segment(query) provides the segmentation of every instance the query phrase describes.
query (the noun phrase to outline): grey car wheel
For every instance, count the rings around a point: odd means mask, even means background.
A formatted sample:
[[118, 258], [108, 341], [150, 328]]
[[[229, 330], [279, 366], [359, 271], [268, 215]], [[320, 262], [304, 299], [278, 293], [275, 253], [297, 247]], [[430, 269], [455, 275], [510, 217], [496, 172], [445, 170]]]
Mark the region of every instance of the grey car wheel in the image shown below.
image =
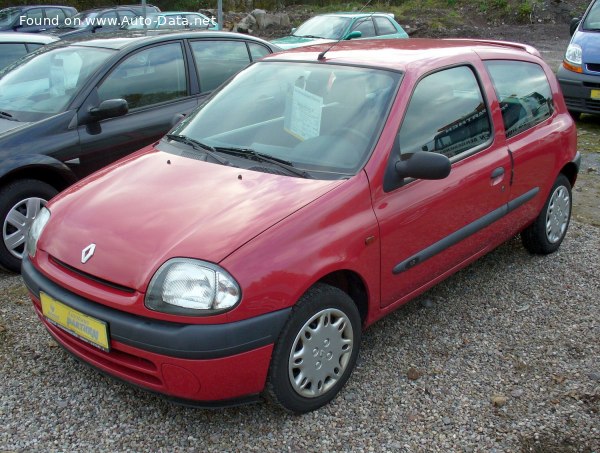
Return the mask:
[[30, 227], [38, 213], [57, 192], [55, 188], [42, 181], [29, 179], [15, 181], [0, 189], [0, 217], [2, 224], [2, 241], [0, 245], [0, 266], [15, 272], [20, 272], [21, 259], [25, 250], [25, 240]]
[[528, 251], [537, 254], [548, 254], [557, 250], [565, 237], [570, 221], [572, 205], [571, 197], [572, 199], [571, 185], [567, 177], [563, 174], [559, 174], [541, 211], [532, 224], [522, 231], [521, 236], [523, 244]]
[[3, 223], [3, 241], [6, 248], [10, 254], [20, 260], [24, 252], [24, 246], [27, 234], [34, 220], [41, 209], [47, 204], [47, 200], [36, 197], [31, 197], [20, 201], [11, 208]]
[[356, 362], [360, 343], [362, 322], [357, 305], [342, 289], [318, 282], [307, 291], [295, 305], [274, 347], [266, 388], [266, 395], [269, 399], [290, 412], [303, 413], [314, 410], [326, 404], [334, 398], [349, 378]]
[[348, 366], [353, 347], [353, 330], [351, 322], [342, 311], [334, 309], [325, 309], [316, 314], [304, 324], [295, 338], [289, 359], [288, 370], [291, 386], [302, 397], [314, 398], [324, 394], [332, 388], [339, 380]]

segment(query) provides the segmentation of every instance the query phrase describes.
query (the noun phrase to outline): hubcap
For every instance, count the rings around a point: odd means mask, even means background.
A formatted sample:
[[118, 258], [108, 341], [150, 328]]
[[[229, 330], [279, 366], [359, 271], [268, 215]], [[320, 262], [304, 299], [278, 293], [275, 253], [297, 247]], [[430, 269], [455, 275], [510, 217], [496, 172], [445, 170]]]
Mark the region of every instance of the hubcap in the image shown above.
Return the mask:
[[16, 258], [21, 259], [24, 251], [24, 246], [27, 234], [35, 218], [41, 209], [46, 205], [47, 201], [43, 199], [35, 197], [31, 197], [21, 201], [12, 207], [4, 221], [3, 226], [3, 238], [4, 244], [8, 251]]
[[547, 238], [550, 243], [556, 243], [562, 238], [568, 225], [570, 213], [570, 198], [569, 193], [566, 187], [561, 186], [556, 188], [551, 197], [546, 214], [546, 232]]
[[353, 330], [350, 320], [342, 311], [335, 309], [325, 309], [318, 313], [308, 320], [300, 330], [294, 341], [289, 360], [289, 378], [292, 386], [297, 393], [304, 397], [313, 398], [325, 394], [342, 377], [350, 359], [353, 347]]

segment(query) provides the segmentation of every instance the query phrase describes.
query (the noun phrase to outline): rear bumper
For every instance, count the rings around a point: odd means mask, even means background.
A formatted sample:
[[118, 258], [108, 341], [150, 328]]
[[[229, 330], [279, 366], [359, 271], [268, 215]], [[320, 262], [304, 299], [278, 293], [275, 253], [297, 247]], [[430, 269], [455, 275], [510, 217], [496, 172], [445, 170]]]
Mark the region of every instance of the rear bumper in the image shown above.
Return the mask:
[[600, 99], [591, 99], [591, 91], [594, 89], [600, 90], [600, 74], [596, 76], [595, 75], [581, 74], [570, 71], [561, 66], [558, 71], [557, 76], [568, 110], [574, 112], [594, 114], [600, 114]]
[[[30, 292], [34, 307], [41, 321], [57, 342], [76, 357], [108, 374], [125, 381], [162, 394], [174, 399], [196, 405], [201, 401], [213, 405], [228, 405], [230, 401], [258, 394], [263, 390], [274, 344], [289, 314], [289, 309], [271, 313], [247, 320], [221, 325], [191, 325], [171, 323], [132, 315], [87, 300], [64, 289], [37, 271], [26, 256], [22, 266], [22, 276]], [[83, 341], [51, 323], [43, 316], [39, 296], [41, 291], [83, 313], [108, 323], [110, 335], [110, 352], [103, 351]]]

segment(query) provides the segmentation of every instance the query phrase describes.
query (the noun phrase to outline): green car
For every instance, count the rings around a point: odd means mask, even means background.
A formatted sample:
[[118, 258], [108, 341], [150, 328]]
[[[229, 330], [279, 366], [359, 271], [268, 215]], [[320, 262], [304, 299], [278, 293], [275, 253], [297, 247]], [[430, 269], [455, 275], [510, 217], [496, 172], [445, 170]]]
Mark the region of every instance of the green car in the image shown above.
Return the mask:
[[373, 38], [387, 39], [408, 38], [408, 34], [403, 29], [394, 19], [393, 14], [383, 13], [366, 13], [341, 12], [328, 14], [318, 15], [308, 20], [296, 29], [292, 29], [292, 35], [271, 41], [285, 50], [293, 48], [342, 40]]

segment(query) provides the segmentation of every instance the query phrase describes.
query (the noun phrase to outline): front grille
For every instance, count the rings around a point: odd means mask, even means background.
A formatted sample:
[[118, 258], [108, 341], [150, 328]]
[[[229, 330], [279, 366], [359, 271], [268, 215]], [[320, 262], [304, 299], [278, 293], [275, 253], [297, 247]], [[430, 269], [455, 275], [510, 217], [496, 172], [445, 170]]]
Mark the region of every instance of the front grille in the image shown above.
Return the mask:
[[586, 109], [587, 108], [591, 110], [600, 111], [600, 101], [596, 100], [586, 99], [585, 102]]
[[41, 311], [41, 306], [35, 301], [34, 307], [38, 315], [46, 327], [59, 342], [62, 345], [70, 352], [91, 364], [102, 369], [109, 371], [119, 377], [132, 379], [138, 382], [143, 382], [147, 386], [155, 389], [164, 391], [164, 384], [161, 379], [159, 367], [151, 361], [128, 353], [119, 349], [118, 345], [111, 341], [111, 352], [105, 352], [91, 345], [68, 333], [46, 320]]
[[568, 107], [583, 107], [585, 103], [584, 99], [583, 98], [569, 97], [565, 96], [564, 98], [566, 103]]
[[592, 72], [596, 72], [600, 73], [600, 64], [594, 63], [586, 63], [586, 67], [588, 71]]
[[114, 289], [130, 294], [134, 294], [135, 290], [131, 288], [108, 281], [104, 279], [99, 278], [87, 273], [82, 271], [59, 260], [52, 256], [50, 256], [50, 260], [56, 265], [71, 272], [76, 274], [81, 277], [95, 282], [108, 287]]

